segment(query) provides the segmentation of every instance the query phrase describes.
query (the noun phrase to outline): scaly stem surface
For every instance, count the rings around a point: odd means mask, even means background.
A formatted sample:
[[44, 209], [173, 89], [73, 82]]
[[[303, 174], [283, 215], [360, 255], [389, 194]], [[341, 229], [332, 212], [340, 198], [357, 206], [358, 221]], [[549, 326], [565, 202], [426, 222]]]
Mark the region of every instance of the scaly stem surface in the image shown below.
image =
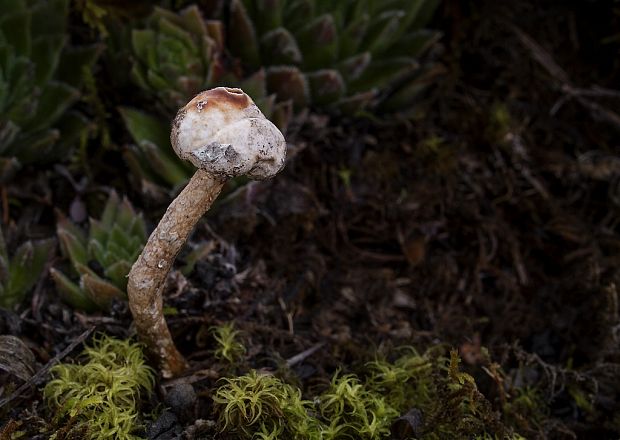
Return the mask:
[[187, 365], [185, 360], [176, 348], [163, 315], [163, 302], [162, 293], [167, 276], [179, 252], [199, 220], [209, 209], [221, 190], [224, 182], [202, 170], [198, 170], [183, 190], [170, 205], [129, 273], [127, 290], [130, 308], [133, 315], [137, 332], [142, 341], [146, 344], [151, 357], [157, 362], [163, 377], [173, 377], [183, 372]]

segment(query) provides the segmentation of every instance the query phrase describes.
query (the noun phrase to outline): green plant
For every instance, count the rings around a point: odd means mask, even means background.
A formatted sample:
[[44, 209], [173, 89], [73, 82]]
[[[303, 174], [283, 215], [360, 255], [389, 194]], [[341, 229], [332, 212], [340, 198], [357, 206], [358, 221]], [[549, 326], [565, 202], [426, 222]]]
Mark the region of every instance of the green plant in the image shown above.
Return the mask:
[[245, 355], [246, 350], [243, 344], [238, 341], [239, 331], [235, 330], [233, 323], [228, 323], [210, 328], [217, 343], [217, 347], [214, 354], [217, 359], [224, 360], [232, 364], [237, 362]]
[[192, 165], [177, 158], [170, 143], [168, 125], [158, 118], [143, 111], [127, 107], [121, 107], [119, 111], [126, 126], [134, 141], [124, 153], [124, 157], [132, 171], [133, 175], [137, 177], [144, 192], [154, 194], [164, 194], [170, 189], [174, 192], [191, 178], [194, 171]]
[[250, 95], [265, 115], [276, 123], [284, 123], [289, 108], [284, 104], [274, 105], [274, 97], [266, 95], [265, 76], [257, 69], [249, 74], [244, 74], [228, 64], [224, 58], [225, 47], [225, 32], [222, 22], [217, 20], [205, 20], [197, 6], [192, 5], [176, 13], [156, 6], [153, 12], [146, 20], [144, 29], [132, 29], [131, 34], [131, 44], [134, 61], [131, 73], [134, 82], [144, 90], [157, 97], [157, 103], [163, 107], [165, 114], [174, 112], [200, 91], [220, 85], [232, 87], [240, 87]]
[[146, 233], [145, 224], [141, 214], [137, 214], [127, 199], [121, 201], [117, 193], [111, 192], [100, 220], [90, 219], [89, 235], [65, 218], [58, 220], [57, 231], [63, 253], [70, 259], [73, 269], [79, 277], [79, 284], [58, 270], [52, 269], [51, 274], [63, 299], [75, 307], [87, 310], [107, 307], [113, 298], [126, 298], [127, 275], [133, 263], [146, 242]]
[[68, 151], [83, 135], [87, 127], [87, 120], [79, 113], [70, 111], [71, 106], [79, 99], [83, 67], [92, 68], [100, 49], [94, 46], [84, 47], [69, 46], [66, 32], [69, 0], [6, 0], [0, 8], [0, 179], [8, 179], [20, 164], [37, 163], [64, 159]]
[[326, 421], [326, 426], [322, 429], [323, 433], [322, 438], [326, 439], [348, 438], [371, 439], [381, 439], [390, 434], [389, 428], [392, 420], [398, 416], [399, 412], [388, 404], [384, 398], [361, 382], [357, 376], [349, 374], [345, 375], [335, 374], [328, 389], [317, 398], [320, 416]]
[[146, 364], [140, 345], [124, 340], [120, 340], [105, 336], [93, 340], [93, 345], [85, 349], [82, 355], [86, 358], [85, 364], [69, 364], [65, 363], [54, 366], [51, 370], [52, 379], [46, 385], [43, 392], [48, 405], [55, 413], [55, 422], [59, 424], [68, 418], [71, 422], [74, 430], [83, 430], [86, 426], [88, 434], [87, 438], [95, 440], [105, 439], [130, 440], [142, 438], [136, 434], [141, 428], [138, 409], [142, 393], [150, 394], [154, 384], [154, 376], [152, 371]]
[[33, 241], [29, 240], [19, 246], [13, 255], [9, 256], [3, 233], [0, 228], [0, 307], [11, 308], [20, 303], [28, 292], [32, 289], [42, 274], [44, 267], [50, 256], [55, 246], [55, 240], [51, 239]]
[[438, 39], [439, 33], [422, 29], [438, 5], [440, 0], [344, 0], [336, 2], [320, 0], [231, 0], [227, 24], [227, 46], [235, 56], [240, 58], [247, 72], [266, 67], [267, 92], [276, 94], [279, 101], [292, 100], [297, 110], [310, 106], [353, 112], [368, 107], [381, 111], [408, 110], [415, 102], [415, 98], [440, 70], [431, 63], [419, 64], [419, 59]]
[[432, 398], [431, 393], [432, 375], [436, 367], [430, 353], [419, 354], [413, 347], [406, 347], [400, 350], [405, 352], [392, 363], [385, 360], [376, 360], [367, 364], [368, 374], [368, 384], [374, 391], [385, 397], [386, 401], [393, 407], [404, 413], [408, 408], [422, 407], [428, 404]]
[[[243, 376], [223, 379], [213, 398], [218, 415], [218, 426], [223, 431], [247, 439], [274, 439], [278, 438], [320, 440], [362, 439], [373, 440], [390, 438], [391, 427], [399, 431], [397, 417], [415, 409], [422, 414], [422, 425], [416, 428], [415, 438], [430, 440], [453, 438], [507, 439], [518, 440], [523, 437], [504, 426], [490, 404], [478, 390], [473, 377], [459, 370], [460, 360], [455, 350], [446, 356], [443, 347], [436, 347], [422, 354], [411, 348], [400, 350], [400, 355], [395, 361], [377, 360], [367, 364], [363, 375], [335, 373], [325, 391], [308, 400], [303, 400], [301, 390], [273, 376], [252, 371]], [[514, 405], [513, 412], [519, 409]]]
[[307, 427], [309, 417], [307, 411], [309, 403], [301, 399], [301, 391], [273, 376], [253, 370], [246, 375], [234, 378], [225, 378], [222, 385], [217, 389], [213, 398], [219, 415], [218, 424], [221, 430], [236, 434], [243, 438], [269, 439], [284, 438], [299, 438], [300, 430]]
[[133, 29], [131, 39], [135, 61], [132, 71], [133, 78], [140, 87], [156, 95], [164, 106], [173, 111], [182, 106], [193, 96], [210, 85], [217, 83], [224, 72], [218, 55], [223, 49], [223, 33], [222, 24], [217, 21], [205, 21], [196, 5], [192, 5], [177, 14], [162, 8], [157, 7], [147, 20], [145, 29]]

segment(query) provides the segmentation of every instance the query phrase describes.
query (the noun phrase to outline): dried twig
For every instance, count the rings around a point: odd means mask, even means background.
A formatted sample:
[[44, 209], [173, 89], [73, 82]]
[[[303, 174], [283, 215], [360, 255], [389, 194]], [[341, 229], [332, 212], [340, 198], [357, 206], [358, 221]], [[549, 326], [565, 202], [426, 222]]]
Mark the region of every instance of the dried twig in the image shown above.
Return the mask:
[[324, 346], [325, 344], [323, 341], [314, 345], [308, 349], [286, 360], [286, 364], [289, 368], [301, 362], [313, 354]]
[[596, 86], [587, 89], [575, 87], [572, 83], [567, 72], [559, 66], [552, 56], [529, 36], [517, 27], [511, 26], [514, 31], [521, 42], [530, 52], [532, 56], [552, 77], [558, 84], [559, 88], [565, 95], [557, 101], [550, 111], [553, 116], [568, 100], [573, 99], [589, 110], [593, 118], [607, 122], [620, 129], [620, 116], [616, 113], [606, 108], [595, 102], [591, 98], [620, 98], [620, 91], [603, 88]]

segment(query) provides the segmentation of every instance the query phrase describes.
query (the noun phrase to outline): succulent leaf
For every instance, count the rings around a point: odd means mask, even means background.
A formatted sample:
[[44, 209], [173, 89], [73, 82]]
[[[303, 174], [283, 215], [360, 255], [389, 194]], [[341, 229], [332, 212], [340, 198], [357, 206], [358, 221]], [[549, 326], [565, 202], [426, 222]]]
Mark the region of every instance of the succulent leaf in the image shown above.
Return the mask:
[[67, 219], [58, 220], [58, 234], [63, 252], [71, 261], [75, 273], [79, 278], [79, 283], [75, 283], [67, 276], [56, 270], [52, 276], [62, 297], [73, 306], [90, 310], [96, 307], [107, 308], [114, 298], [124, 298], [127, 281], [127, 274], [146, 241], [146, 228], [142, 216], [136, 212], [127, 199], [121, 200], [117, 194], [113, 192], [109, 196], [100, 219], [90, 219], [90, 229], [88, 235]]
[[[69, 0], [12, 0], [3, 2], [3, 14], [0, 20], [0, 153], [7, 158], [13, 158], [23, 163], [42, 163], [62, 158], [76, 142], [75, 130], [79, 128], [83, 132], [89, 127], [85, 124], [78, 125], [64, 121], [68, 118], [74, 123], [77, 119], [67, 111], [80, 97], [79, 91], [82, 81], [82, 67], [90, 68], [100, 52], [100, 47], [96, 46], [74, 48], [68, 45], [67, 27]], [[73, 131], [69, 133], [64, 132], [65, 127]]]
[[344, 80], [338, 71], [325, 69], [308, 74], [307, 77], [313, 102], [320, 105], [328, 105], [338, 101], [346, 92], [346, 88]]
[[121, 290], [113, 284], [96, 275], [86, 273], [81, 278], [81, 283], [82, 290], [92, 302], [96, 304], [98, 308], [103, 309], [107, 308], [114, 299], [121, 299], [126, 296], [125, 292]]
[[[343, 111], [347, 108], [357, 112], [363, 106], [371, 106], [376, 110], [389, 108], [380, 105], [383, 98], [418, 67], [418, 60], [437, 40], [438, 33], [422, 29], [439, 4], [439, 0], [342, 0], [335, 2], [328, 0], [249, 0], [244, 2], [233, 1], [231, 16], [226, 23], [229, 30], [229, 37], [243, 17], [243, 28], [252, 30], [229, 47], [232, 53], [240, 58], [252, 69], [264, 68], [267, 73], [268, 93], [276, 93], [278, 101], [292, 99], [297, 111], [309, 106], [335, 108]], [[317, 93], [317, 72], [329, 71], [335, 68], [340, 72], [343, 88], [338, 87], [338, 92]], [[256, 60], [256, 49], [252, 50], [252, 62], [247, 61], [248, 46], [243, 46], [242, 41], [254, 42], [257, 37], [260, 42], [260, 60]], [[331, 89], [336, 91], [336, 75], [331, 75]], [[267, 4], [272, 5], [267, 14], [262, 8]], [[303, 93], [305, 83], [309, 83], [309, 93]], [[401, 103], [405, 108], [407, 100], [401, 99]], [[286, 80], [283, 85], [278, 79]]]
[[297, 44], [296, 40], [290, 32], [284, 28], [280, 27], [267, 32], [261, 39], [261, 51], [266, 62], [273, 65], [282, 64], [293, 64], [297, 65], [301, 63], [303, 59], [302, 53]]
[[267, 88], [275, 92], [278, 100], [282, 101], [291, 100], [296, 109], [300, 109], [304, 108], [309, 104], [310, 94], [308, 83], [306, 78], [298, 68], [294, 67], [287, 67], [279, 66], [269, 68], [266, 73]]
[[56, 243], [53, 239], [27, 241], [17, 248], [12, 256], [9, 255], [1, 229], [0, 231], [0, 307], [11, 308], [19, 304], [38, 281], [46, 264], [50, 257]]
[[75, 308], [89, 312], [96, 311], [97, 306], [89, 297], [85, 295], [82, 289], [61, 272], [53, 268], [50, 270], [50, 274], [58, 290], [59, 295], [63, 301]]
[[253, 69], [260, 67], [260, 50], [259, 50], [257, 33], [254, 25], [248, 14], [246, 7], [238, 0], [232, 0], [230, 7], [230, 22], [228, 28], [228, 45], [235, 54], [240, 57], [242, 61]]
[[295, 34], [300, 48], [303, 54], [303, 67], [308, 70], [313, 70], [332, 65], [336, 60], [338, 53], [338, 33], [332, 15], [327, 14], [318, 17], [302, 28], [299, 32]]
[[140, 87], [158, 96], [164, 108], [171, 112], [208, 85], [210, 81], [215, 80], [217, 76], [216, 48], [223, 43], [221, 27], [216, 24], [206, 22], [195, 4], [177, 14], [157, 6], [147, 21], [147, 29], [133, 29], [131, 33], [131, 44], [135, 60], [132, 70], [132, 78]]

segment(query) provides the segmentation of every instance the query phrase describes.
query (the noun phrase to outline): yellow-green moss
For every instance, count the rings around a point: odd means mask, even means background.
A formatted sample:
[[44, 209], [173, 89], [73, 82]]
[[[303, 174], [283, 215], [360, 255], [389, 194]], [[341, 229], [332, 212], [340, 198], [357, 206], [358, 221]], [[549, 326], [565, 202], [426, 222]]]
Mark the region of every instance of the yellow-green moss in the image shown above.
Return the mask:
[[417, 427], [417, 438], [427, 440], [449, 438], [480, 438], [519, 439], [518, 435], [505, 428], [490, 404], [478, 390], [473, 377], [459, 370], [459, 359], [455, 350], [448, 355], [443, 349], [437, 349], [421, 354], [407, 347], [395, 361], [379, 359], [369, 363], [360, 375], [336, 373], [324, 391], [308, 400], [303, 399], [301, 390], [271, 375], [252, 371], [243, 376], [224, 379], [214, 395], [215, 409], [219, 416], [218, 425], [222, 433], [241, 439], [337, 440], [342, 439], [376, 440], [390, 438], [390, 426], [400, 416], [413, 409], [419, 410], [423, 416], [422, 426]]
[[239, 342], [239, 332], [234, 327], [234, 323], [227, 323], [223, 325], [211, 327], [211, 331], [217, 343], [217, 347], [214, 354], [215, 357], [220, 360], [224, 360], [232, 364], [236, 363], [245, 355], [246, 351], [244, 345]]
[[60, 426], [66, 421], [77, 429], [83, 430], [87, 426], [88, 438], [94, 440], [132, 440], [141, 438], [136, 434], [141, 428], [140, 418], [138, 408], [141, 397], [144, 393], [149, 394], [152, 390], [154, 383], [153, 371], [146, 364], [140, 345], [124, 340], [102, 336], [94, 340], [93, 345], [84, 350], [83, 355], [86, 359], [85, 364], [60, 364], [50, 369], [53, 379], [45, 386], [44, 395], [49, 406], [54, 412], [54, 422]]

